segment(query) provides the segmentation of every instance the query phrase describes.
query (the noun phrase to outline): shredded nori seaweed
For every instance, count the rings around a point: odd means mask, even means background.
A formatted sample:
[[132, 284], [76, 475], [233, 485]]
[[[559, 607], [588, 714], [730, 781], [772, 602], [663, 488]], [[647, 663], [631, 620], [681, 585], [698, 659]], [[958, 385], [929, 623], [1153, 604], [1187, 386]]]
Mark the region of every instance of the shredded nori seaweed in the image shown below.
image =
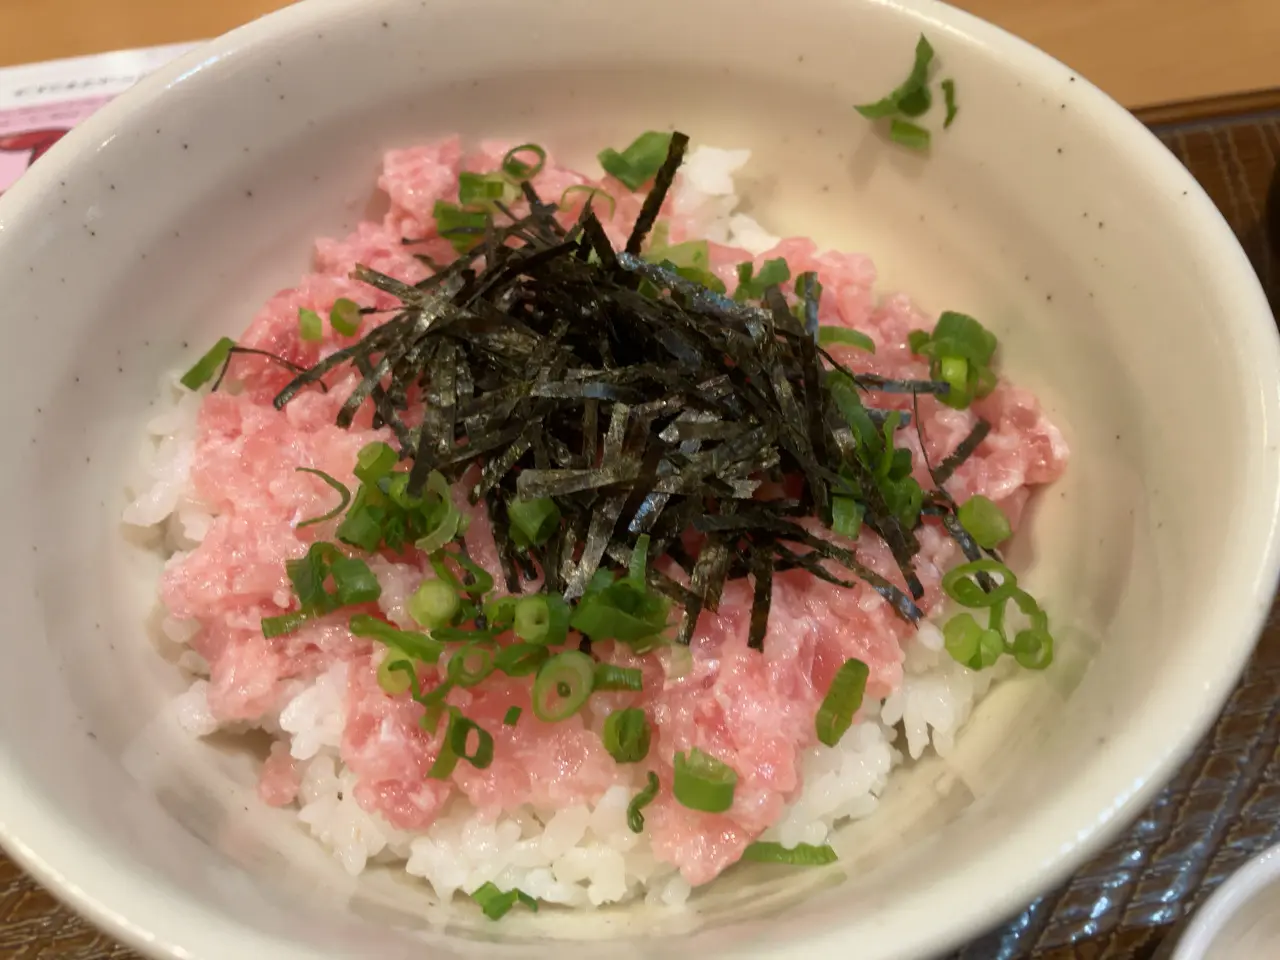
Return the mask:
[[[816, 343], [820, 283], [805, 274], [795, 312], [780, 287], [767, 288], [762, 305], [742, 304], [639, 256], [683, 158], [688, 139], [677, 132], [623, 251], [614, 250], [588, 199], [576, 224], [566, 231], [528, 181], [520, 186], [530, 211], [523, 217], [497, 202], [474, 248], [414, 286], [359, 265], [352, 275], [401, 302], [388, 321], [299, 375], [274, 399], [277, 409], [342, 365], [353, 365], [362, 378], [337, 417], [345, 428], [363, 404], [371, 404], [375, 425], [389, 425], [411, 466], [408, 493], [419, 494], [433, 469], [457, 483], [466, 475], [472, 502], [484, 502], [507, 587], [513, 593], [539, 574], [569, 601], [584, 595], [600, 570], [625, 573], [636, 537], [649, 535], [648, 584], [683, 607], [676, 640], [688, 643], [703, 610], [716, 611], [727, 580], [749, 578], [755, 587], [748, 643], [759, 650], [765, 640], [775, 573], [799, 569], [837, 585], [865, 581], [909, 621], [919, 621], [921, 586], [913, 571], [918, 519], [891, 510], [882, 459], [895, 453], [888, 431], [919, 420], [866, 407], [855, 424], [834, 397], [833, 377], [865, 393], [946, 394], [946, 382], [891, 379], [849, 372]], [[865, 523], [885, 539], [898, 565], [906, 591], [858, 562], [852, 549], [809, 528], [806, 517], [830, 526], [832, 496], [849, 496], [851, 484], [864, 508]], [[561, 528], [539, 545], [517, 545], [507, 519], [508, 502], [551, 496], [561, 514]], [[925, 515], [955, 520], [943, 498], [926, 502]], [[941, 466], [948, 474], [981, 442], [981, 434]], [[404, 413], [417, 407], [423, 415], [410, 429]]]

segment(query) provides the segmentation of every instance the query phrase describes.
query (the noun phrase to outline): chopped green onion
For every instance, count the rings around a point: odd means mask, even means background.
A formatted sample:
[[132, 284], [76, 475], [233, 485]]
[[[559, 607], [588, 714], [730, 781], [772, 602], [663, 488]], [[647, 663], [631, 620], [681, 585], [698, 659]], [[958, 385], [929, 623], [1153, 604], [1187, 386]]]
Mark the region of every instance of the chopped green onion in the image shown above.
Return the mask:
[[264, 637], [268, 639], [289, 634], [300, 628], [309, 618], [306, 614], [299, 612], [294, 612], [275, 616], [262, 618], [260, 625]]
[[511, 706], [506, 712], [503, 719], [503, 726], [516, 726], [522, 713], [522, 708], [519, 706]]
[[378, 641], [416, 660], [428, 663], [436, 663], [445, 649], [442, 643], [422, 633], [401, 630], [372, 615], [366, 614], [356, 614], [351, 617], [348, 626], [353, 635]]
[[737, 266], [738, 284], [733, 296], [734, 301], [761, 300], [769, 286], [780, 285], [790, 279], [790, 268], [784, 258], [776, 258], [763, 262], [759, 273], [754, 275], [754, 264], [748, 260]]
[[[426, 527], [426, 532], [415, 540], [415, 547], [432, 555], [458, 536], [465, 529], [461, 512], [453, 501], [448, 481], [438, 470], [432, 470], [428, 476], [425, 499], [412, 504], [412, 508], [418, 513]], [[406, 488], [408, 477], [404, 473]]]
[[769, 841], [757, 841], [748, 845], [742, 856], [743, 861], [801, 866], [818, 866], [837, 862], [838, 858], [833, 848], [826, 844], [818, 846], [800, 842], [790, 849], [780, 843]]
[[500, 632], [513, 626], [515, 606], [521, 598], [508, 595], [486, 600], [483, 606], [483, 614], [489, 629]]
[[546, 645], [531, 643], [517, 643], [501, 648], [495, 659], [495, 669], [509, 676], [517, 678], [536, 673], [550, 657], [550, 653]]
[[911, 330], [908, 335], [908, 344], [910, 349], [913, 354], [919, 355], [922, 351], [930, 342], [931, 336], [927, 331], [921, 330]]
[[732, 805], [738, 777], [737, 772], [721, 761], [697, 748], [693, 748], [687, 753], [678, 751], [674, 756], [674, 769], [673, 792], [676, 800], [687, 808], [709, 813], [720, 813], [729, 810]]
[[[488, 572], [462, 553], [440, 551], [430, 555], [430, 562], [438, 577], [453, 584], [458, 591], [476, 599], [491, 591], [494, 585], [493, 577]], [[468, 576], [465, 584], [450, 570], [444, 561], [451, 558]]]
[[363, 503], [363, 489], [356, 494], [355, 504], [343, 519], [334, 536], [342, 542], [369, 552], [374, 552], [383, 541], [383, 531], [379, 514], [382, 508], [373, 508]]
[[923, 151], [929, 148], [931, 141], [930, 131], [912, 122], [895, 117], [890, 124], [889, 136], [892, 141], [913, 150]]
[[648, 554], [650, 543], [650, 535], [642, 534], [637, 537], [636, 544], [632, 552], [628, 565], [628, 579], [638, 589], [645, 589], [647, 581]]
[[914, 118], [920, 117], [930, 109], [933, 99], [931, 90], [927, 85], [923, 85], [900, 99], [899, 104], [899, 112], [904, 116]]
[[363, 447], [357, 455], [357, 463], [352, 473], [365, 484], [373, 485], [393, 471], [399, 460], [399, 456], [391, 446], [381, 441], [374, 441]]
[[946, 111], [944, 123], [944, 129], [949, 128], [957, 115], [959, 109], [956, 102], [956, 95], [955, 80], [948, 78], [941, 81], [941, 88], [943, 92]]
[[992, 359], [998, 344], [995, 336], [973, 317], [953, 311], [946, 311], [941, 314], [933, 332], [917, 352], [935, 359], [951, 356], [963, 357], [976, 367], [988, 365]]
[[949, 406], [962, 410], [968, 406], [971, 398], [969, 389], [970, 369], [969, 361], [962, 357], [947, 356], [938, 361], [939, 378], [948, 384], [950, 390], [941, 399]]
[[820, 742], [831, 747], [835, 747], [852, 724], [855, 715], [861, 706], [869, 674], [869, 667], [858, 659], [848, 659], [838, 670], [818, 711], [815, 720], [817, 736]]
[[446, 671], [447, 678], [457, 686], [467, 688], [476, 686], [488, 677], [495, 669], [495, 657], [496, 649], [492, 643], [487, 641], [472, 641], [452, 655], [449, 660]]
[[864, 506], [851, 497], [837, 496], [832, 498], [832, 530], [839, 535], [854, 538], [859, 537], [864, 517]]
[[340, 495], [342, 501], [330, 511], [324, 514], [298, 523], [297, 529], [333, 519], [343, 512], [351, 502], [351, 494], [349, 489], [339, 481], [321, 470], [305, 467], [297, 467], [295, 472], [303, 472], [317, 476]]
[[332, 544], [322, 542], [312, 543], [304, 557], [287, 560], [285, 566], [295, 594], [298, 598], [302, 612], [309, 614], [323, 614], [332, 609], [332, 599], [325, 590], [325, 581], [329, 573], [329, 563], [339, 554]]
[[[447, 780], [457, 765], [458, 755], [453, 749], [452, 744], [451, 731], [455, 718], [461, 717], [461, 713], [456, 706], [445, 707], [449, 715], [449, 721], [442, 737], [438, 755], [426, 774], [429, 779]], [[446, 684], [436, 690], [451, 687]], [[428, 714], [424, 719], [424, 724], [427, 719]]]
[[1037, 602], [1031, 595], [1020, 589], [1015, 589], [1012, 593], [1011, 597], [1022, 613], [1030, 619], [1031, 626], [1016, 633], [1011, 649], [1016, 661], [1027, 669], [1043, 670], [1052, 663], [1054, 642], [1048, 628], [1048, 618]]
[[656, 131], [646, 131], [620, 153], [613, 149], [605, 149], [598, 154], [598, 160], [605, 171], [620, 181], [631, 190], [637, 190], [654, 177], [667, 157], [672, 135]]
[[330, 312], [330, 324], [335, 331], [346, 336], [355, 336], [358, 332], [363, 318], [358, 304], [347, 298], [339, 298], [333, 305]]
[[591, 693], [594, 681], [594, 662], [587, 654], [572, 650], [560, 653], [553, 657], [540, 668], [534, 682], [532, 692], [532, 704], [535, 715], [544, 722], [559, 722], [573, 715], [585, 704]]
[[645, 712], [638, 708], [629, 708], [612, 712], [606, 720], [603, 729], [602, 738], [605, 748], [619, 764], [640, 762], [648, 755], [651, 742], [651, 733]]
[[609, 208], [608, 219], [612, 219], [616, 212], [616, 201], [612, 195], [600, 188], [586, 184], [577, 184], [566, 187], [560, 199], [560, 206], [566, 206], [570, 195], [576, 193], [583, 193], [587, 195], [582, 203], [594, 203], [594, 196], [601, 196], [608, 201]]
[[885, 97], [873, 103], [856, 106], [855, 109], [863, 116], [869, 119], [879, 119], [891, 116], [901, 111], [901, 102], [907, 97], [926, 86], [929, 68], [934, 55], [933, 48], [922, 34], [916, 46], [914, 62], [911, 70], [906, 80]]
[[222, 336], [180, 379], [180, 383], [189, 390], [195, 391], [214, 378], [219, 370], [226, 362], [237, 343], [231, 338]]
[[[494, 742], [492, 736], [475, 722], [464, 716], [453, 707], [450, 724], [446, 734], [449, 741], [451, 752], [459, 758], [466, 760], [477, 769], [484, 769], [491, 765], [494, 751]], [[468, 751], [468, 744], [473, 731], [476, 735], [476, 745], [474, 750]]]
[[[972, 608], [993, 607], [1012, 596], [1017, 586], [1016, 575], [1004, 564], [991, 558], [984, 558], [962, 564], [950, 570], [942, 577], [941, 584], [943, 591], [953, 600], [963, 606]], [[978, 573], [997, 574], [1001, 582], [990, 592], [985, 591], [975, 580]]]
[[644, 818], [642, 810], [656, 798], [660, 786], [658, 776], [650, 770], [647, 774], [647, 782], [645, 787], [632, 798], [627, 808], [627, 821], [629, 829], [635, 833], [641, 833], [644, 828]]
[[485, 205], [495, 200], [501, 200], [507, 189], [507, 182], [499, 174], [484, 174], [464, 171], [459, 174], [459, 202], [462, 206]]
[[513, 616], [513, 630], [520, 639], [536, 644], [557, 645], [566, 640], [570, 616], [570, 608], [559, 594], [537, 594], [521, 598], [515, 604]]
[[529, 500], [515, 499], [508, 503], [508, 516], [513, 537], [518, 546], [542, 545], [559, 529], [561, 520], [560, 510], [551, 498], [538, 498]]
[[971, 535], [976, 543], [985, 549], [993, 549], [1012, 535], [1011, 527], [1007, 518], [1001, 508], [988, 498], [981, 495], [976, 495], [969, 498], [957, 511], [957, 518], [966, 531]]
[[381, 597], [381, 588], [379, 582], [363, 559], [340, 556], [333, 560], [330, 566], [330, 573], [334, 581], [338, 605], [347, 606], [373, 602]]
[[323, 325], [321, 317], [316, 311], [306, 308], [300, 308], [298, 313], [299, 331], [300, 338], [304, 341], [317, 342], [323, 338]]
[[876, 349], [874, 341], [867, 335], [859, 331], [847, 328], [823, 325], [818, 328], [818, 342], [820, 346], [827, 347], [834, 345], [851, 346], [873, 353]]
[[395, 649], [390, 649], [378, 665], [376, 676], [377, 682], [382, 690], [392, 696], [397, 696], [409, 690], [413, 686], [414, 669], [412, 663], [402, 658]]
[[439, 235], [449, 241], [457, 253], [466, 253], [478, 244], [482, 238], [489, 221], [489, 214], [483, 210], [470, 210], [442, 200], [436, 200], [433, 209], [433, 214]]
[[501, 919], [518, 901], [534, 912], [538, 909], [536, 900], [517, 888], [503, 893], [492, 881], [487, 881], [471, 895], [486, 917], [495, 921]]
[[1044, 670], [1052, 663], [1054, 642], [1052, 636], [1047, 631], [1033, 627], [1017, 632], [1012, 647], [1012, 652], [1016, 661], [1025, 668], [1035, 670]]
[[958, 662], [967, 666], [979, 652], [983, 629], [970, 613], [964, 612], [951, 617], [943, 626], [944, 646], [949, 655]]
[[406, 609], [412, 619], [420, 625], [429, 629], [434, 629], [451, 625], [461, 608], [461, 600], [456, 590], [446, 580], [430, 579], [422, 582], [406, 603]]
[[634, 646], [657, 636], [666, 627], [669, 605], [666, 599], [654, 591], [639, 588], [630, 578], [620, 580], [598, 589], [589, 589], [574, 609], [569, 623], [572, 627], [595, 641], [616, 640]]
[[[505, 154], [501, 163], [501, 169], [505, 175], [515, 180], [528, 180], [534, 178], [544, 168], [548, 154], [540, 145], [533, 143], [526, 143], [514, 147]], [[531, 164], [519, 159], [520, 154], [533, 154], [537, 160]]]
[[719, 293], [726, 293], [725, 284], [710, 269], [710, 248], [707, 240], [692, 240], [673, 245], [668, 245], [655, 239], [644, 256], [645, 260], [656, 263], [686, 279], [702, 285]]
[[643, 674], [639, 668], [630, 668], [601, 663], [595, 667], [594, 691], [626, 691], [637, 692], [643, 689]]

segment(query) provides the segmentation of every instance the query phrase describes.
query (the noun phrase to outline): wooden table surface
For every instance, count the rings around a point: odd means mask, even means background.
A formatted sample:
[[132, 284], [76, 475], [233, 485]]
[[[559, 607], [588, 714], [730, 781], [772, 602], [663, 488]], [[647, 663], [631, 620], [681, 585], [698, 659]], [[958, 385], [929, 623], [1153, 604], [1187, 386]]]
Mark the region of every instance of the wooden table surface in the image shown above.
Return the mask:
[[[963, 7], [1022, 36], [1074, 67], [1130, 108], [1144, 108], [1280, 88], [1280, 0], [952, 0]], [[280, 0], [0, 0], [0, 66], [125, 48], [210, 37], [286, 4]]]

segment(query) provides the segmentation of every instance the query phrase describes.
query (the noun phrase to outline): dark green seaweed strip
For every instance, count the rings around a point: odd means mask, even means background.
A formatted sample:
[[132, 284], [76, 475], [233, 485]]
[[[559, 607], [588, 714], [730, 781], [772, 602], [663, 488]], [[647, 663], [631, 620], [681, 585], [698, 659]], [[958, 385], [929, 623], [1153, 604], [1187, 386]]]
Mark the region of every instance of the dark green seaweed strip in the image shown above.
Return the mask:
[[[250, 355], [259, 356], [270, 360], [296, 374], [305, 373], [305, 368], [279, 355], [264, 350], [233, 345], [228, 350], [228, 355], [211, 387], [211, 392], [217, 392], [225, 377], [230, 367], [231, 358], [236, 355]], [[317, 382], [323, 392], [327, 392], [329, 387], [322, 381]]]
[[689, 143], [689, 139], [684, 133], [674, 132], [669, 143], [667, 157], [655, 176], [653, 185], [647, 195], [625, 247], [627, 253], [637, 257], [640, 253], [644, 242], [657, 219], [666, 196], [672, 185]]
[[941, 462], [933, 473], [934, 483], [941, 487], [968, 458], [973, 455], [992, 429], [992, 425], [985, 420], [979, 418], [970, 432], [951, 453]]
[[748, 646], [753, 649], [763, 651], [764, 641], [768, 628], [768, 621], [771, 605], [773, 577], [775, 558], [772, 552], [766, 548], [758, 548], [752, 551], [750, 571], [754, 586], [753, 601], [748, 638]]

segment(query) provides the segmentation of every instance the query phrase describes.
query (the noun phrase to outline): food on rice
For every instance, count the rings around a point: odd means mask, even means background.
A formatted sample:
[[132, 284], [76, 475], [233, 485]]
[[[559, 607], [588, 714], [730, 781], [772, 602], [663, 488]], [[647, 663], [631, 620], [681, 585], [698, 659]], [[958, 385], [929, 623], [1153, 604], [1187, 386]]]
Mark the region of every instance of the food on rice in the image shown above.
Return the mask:
[[872, 814], [893, 768], [931, 748], [945, 753], [978, 699], [1010, 661], [1042, 669], [1053, 656], [1047, 616], [1000, 560], [997, 548], [1017, 527], [1031, 491], [1063, 473], [1068, 449], [1032, 395], [994, 375], [995, 338], [964, 314], [927, 315], [904, 295], [876, 299], [872, 261], [796, 238], [778, 239], [740, 210], [733, 178], [750, 153], [685, 146], [681, 135], [647, 133], [625, 150], [602, 152], [603, 177], [560, 167], [539, 145], [484, 142], [468, 153], [457, 137], [387, 154], [379, 185], [391, 202], [386, 218], [316, 244], [314, 272], [270, 299], [238, 339], [224, 341], [167, 391], [168, 409], [153, 421], [150, 473], [124, 518], [133, 525], [164, 525], [169, 556], [160, 587], [167, 634], [190, 649], [182, 662], [194, 681], [174, 706], [183, 727], [198, 737], [228, 726], [260, 726], [276, 737], [258, 784], [264, 803], [290, 806], [351, 874], [373, 861], [400, 863], [443, 901], [462, 891], [495, 917], [520, 904], [602, 905], [635, 898], [675, 906], [740, 859], [821, 865], [835, 824]]

